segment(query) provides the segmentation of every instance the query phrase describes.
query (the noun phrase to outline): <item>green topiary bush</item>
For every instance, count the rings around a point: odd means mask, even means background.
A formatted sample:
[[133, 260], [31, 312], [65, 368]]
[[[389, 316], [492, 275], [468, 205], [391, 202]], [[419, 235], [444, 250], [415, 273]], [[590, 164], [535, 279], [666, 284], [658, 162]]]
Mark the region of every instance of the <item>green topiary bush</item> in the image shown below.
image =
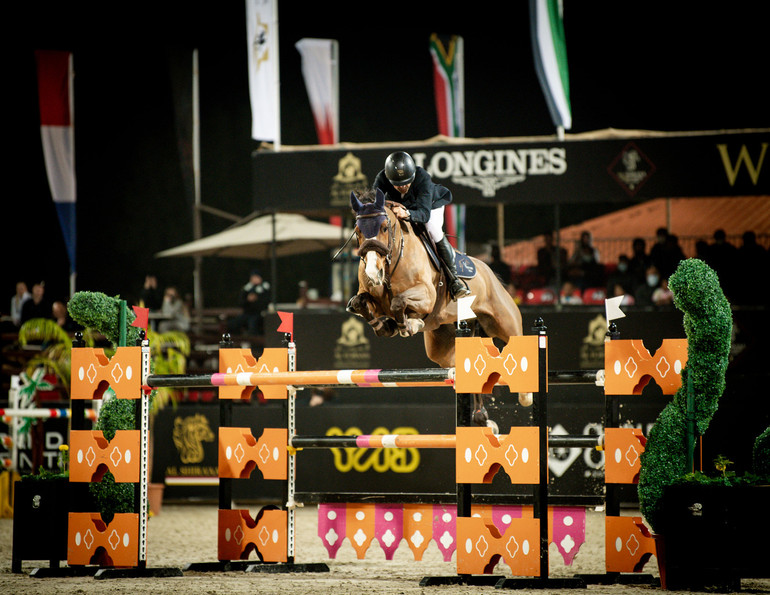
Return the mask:
[[[67, 307], [71, 317], [82, 326], [96, 330], [106, 337], [114, 346], [118, 346], [121, 334], [120, 321], [120, 315], [121, 301], [119, 297], [111, 297], [99, 292], [92, 292], [82, 291], [74, 294], [69, 301]], [[126, 314], [126, 345], [135, 345], [140, 336], [141, 329], [129, 326], [135, 319], [134, 313], [129, 309]]]
[[[73, 295], [68, 303], [68, 310], [73, 320], [85, 327], [93, 329], [105, 336], [115, 348], [119, 346], [121, 333], [120, 324], [120, 310], [122, 305], [119, 297], [113, 298], [97, 292], [78, 292]], [[101, 482], [89, 484], [89, 488], [102, 514], [108, 516], [115, 513], [134, 512], [134, 484], [116, 483], [112, 474], [107, 472]], [[135, 400], [110, 397], [111, 391], [107, 391], [94, 429], [102, 431], [106, 439], [111, 440], [117, 430], [131, 430], [135, 428]], [[141, 329], [129, 325], [136, 319], [132, 310], [126, 312], [126, 345], [135, 345], [140, 338]]]
[[765, 431], [760, 434], [755, 441], [752, 453], [752, 463], [753, 471], [756, 475], [770, 478], [770, 426]]
[[660, 500], [664, 488], [691, 471], [687, 466], [688, 445], [687, 440], [687, 393], [689, 385], [693, 393], [695, 427], [700, 436], [705, 433], [718, 406], [718, 402], [725, 389], [725, 376], [731, 344], [732, 316], [730, 305], [721, 289], [717, 275], [707, 264], [698, 259], [685, 259], [668, 281], [674, 296], [674, 305], [684, 313], [683, 325], [688, 341], [688, 362], [682, 374], [682, 385], [671, 402], [662, 411], [651, 430], [642, 456], [638, 491], [641, 513], [652, 529], [657, 532], [659, 525]]

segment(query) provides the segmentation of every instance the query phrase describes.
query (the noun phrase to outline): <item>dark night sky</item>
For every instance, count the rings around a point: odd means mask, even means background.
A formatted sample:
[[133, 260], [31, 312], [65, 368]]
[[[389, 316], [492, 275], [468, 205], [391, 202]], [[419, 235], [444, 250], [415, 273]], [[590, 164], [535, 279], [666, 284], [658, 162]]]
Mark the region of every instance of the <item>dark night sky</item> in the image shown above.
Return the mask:
[[[192, 240], [191, 210], [186, 197], [175, 132], [171, 58], [181, 50], [197, 47], [200, 55], [202, 201], [207, 205], [244, 217], [254, 209], [249, 156], [258, 144], [250, 138], [244, 2], [223, 0], [218, 2], [34, 3], [6, 21], [22, 41], [10, 48], [11, 84], [6, 88], [11, 124], [11, 190], [4, 195], [4, 312], [17, 280], [46, 280], [50, 298], [66, 296], [68, 266], [45, 175], [40, 139], [33, 50], [62, 49], [74, 51], [76, 156], [79, 227], [77, 288], [134, 298], [147, 271], [156, 271], [163, 282], [191, 292], [192, 259], [154, 259], [155, 252]], [[294, 43], [303, 37], [336, 38], [340, 43], [341, 140], [352, 142], [420, 140], [437, 134], [428, 43], [431, 32], [462, 34], [465, 40], [466, 88], [466, 132], [468, 137], [548, 135], [554, 131], [533, 66], [526, 1], [508, 3], [505, 15], [497, 2], [471, 2], [466, 9], [435, 14], [407, 3], [378, 4], [378, 10], [363, 2], [306, 3], [281, 1], [280, 19], [283, 144], [315, 144], [317, 140]], [[672, 2], [564, 1], [574, 133], [606, 128], [678, 131], [767, 127], [765, 82], [768, 52], [763, 20], [754, 3], [732, 2], [710, 12], [700, 3], [686, 3], [693, 12], [671, 12]], [[232, 305], [252, 262], [208, 260], [203, 275], [207, 305]], [[204, 234], [215, 233], [230, 223], [222, 219], [204, 215]], [[532, 229], [507, 228], [508, 237], [530, 237], [545, 231], [527, 223]], [[317, 258], [308, 265], [293, 264], [296, 276], [312, 276], [319, 269]], [[295, 288], [290, 286], [279, 301], [294, 300]], [[522, 214], [525, 223], [539, 213]]]

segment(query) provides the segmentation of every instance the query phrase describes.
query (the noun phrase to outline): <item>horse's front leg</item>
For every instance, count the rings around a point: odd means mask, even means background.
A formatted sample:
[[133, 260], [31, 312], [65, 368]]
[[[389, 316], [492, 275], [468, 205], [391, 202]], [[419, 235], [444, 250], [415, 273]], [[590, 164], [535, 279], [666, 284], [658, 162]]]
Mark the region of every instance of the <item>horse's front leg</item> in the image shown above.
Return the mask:
[[410, 336], [422, 331], [424, 324], [423, 318], [431, 312], [433, 302], [430, 291], [425, 287], [418, 285], [407, 290], [395, 296], [391, 301], [391, 312], [398, 326], [399, 333], [403, 336]]
[[398, 331], [395, 321], [385, 315], [372, 295], [367, 292], [361, 292], [351, 298], [347, 305], [346, 310], [350, 313], [360, 316], [365, 319], [372, 328], [377, 336], [390, 337], [395, 335]]

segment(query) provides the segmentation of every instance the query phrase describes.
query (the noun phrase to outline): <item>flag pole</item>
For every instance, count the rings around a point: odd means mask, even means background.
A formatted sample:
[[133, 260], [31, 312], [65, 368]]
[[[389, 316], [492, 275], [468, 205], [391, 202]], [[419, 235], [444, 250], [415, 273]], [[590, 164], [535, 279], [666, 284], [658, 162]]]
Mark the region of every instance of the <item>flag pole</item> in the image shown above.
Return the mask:
[[[193, 219], [193, 234], [195, 240], [201, 239], [202, 234], [200, 181], [200, 136], [199, 93], [199, 66], [198, 49], [194, 48], [192, 54], [192, 153], [194, 202]], [[193, 293], [196, 329], [200, 332], [203, 306], [202, 281], [202, 256], [196, 254], [194, 258]]]
[[277, 153], [281, 150], [281, 124], [280, 89], [280, 67], [279, 44], [279, 28], [278, 5], [278, 0], [276, 0], [272, 3], [273, 17], [273, 21], [275, 29], [274, 35], [270, 35], [273, 45], [273, 49], [276, 61], [274, 71], [275, 75], [274, 94], [275, 92], [276, 119], [277, 123], [276, 138], [274, 144], [274, 148]]

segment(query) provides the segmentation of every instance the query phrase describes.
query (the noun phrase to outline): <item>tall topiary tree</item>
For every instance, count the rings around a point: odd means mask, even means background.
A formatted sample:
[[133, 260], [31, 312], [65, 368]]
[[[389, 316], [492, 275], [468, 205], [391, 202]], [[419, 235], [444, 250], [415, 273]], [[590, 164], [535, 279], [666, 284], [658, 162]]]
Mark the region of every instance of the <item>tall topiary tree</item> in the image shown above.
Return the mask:
[[[126, 345], [135, 345], [140, 337], [141, 329], [129, 325], [136, 319], [133, 311], [126, 312], [125, 329], [120, 328], [122, 302], [119, 297], [111, 297], [99, 292], [78, 292], [73, 295], [68, 303], [68, 310], [73, 320], [85, 327], [96, 330], [112, 343], [114, 348], [119, 346], [122, 333], [124, 332]], [[90, 484], [90, 490], [103, 514], [132, 512], [134, 504], [134, 484], [116, 483], [111, 473], [107, 472], [100, 482]], [[113, 398], [104, 399], [94, 428], [103, 432], [106, 440], [113, 440], [116, 430], [129, 430], [135, 427], [135, 404], [133, 400]]]
[[700, 259], [685, 259], [668, 281], [674, 296], [674, 305], [684, 313], [683, 323], [688, 342], [688, 362], [682, 373], [682, 384], [670, 403], [663, 409], [650, 432], [642, 455], [638, 491], [641, 513], [654, 531], [659, 529], [660, 500], [665, 487], [692, 470], [688, 468], [688, 451], [694, 444], [688, 444], [687, 419], [687, 392], [692, 391], [694, 420], [697, 434], [704, 434], [718, 406], [718, 402], [725, 389], [725, 376], [731, 344], [732, 318], [730, 306], [721, 288], [716, 273]]

